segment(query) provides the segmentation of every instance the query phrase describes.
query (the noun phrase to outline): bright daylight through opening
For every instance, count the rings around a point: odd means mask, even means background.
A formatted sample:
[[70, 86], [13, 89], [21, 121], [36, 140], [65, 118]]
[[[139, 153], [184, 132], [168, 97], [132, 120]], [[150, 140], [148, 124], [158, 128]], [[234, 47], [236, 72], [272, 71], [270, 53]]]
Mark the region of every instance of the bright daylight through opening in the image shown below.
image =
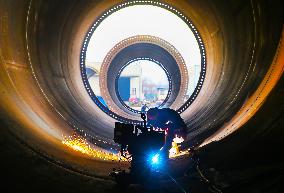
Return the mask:
[[138, 111], [144, 112], [153, 107], [160, 107], [164, 101], [167, 97], [169, 88], [169, 82], [166, 74], [162, 67], [155, 63], [151, 61], [145, 60], [139, 60], [131, 63], [123, 69], [118, 79], [118, 92], [121, 99], [126, 105]]
[[[93, 101], [105, 112], [114, 118], [121, 121], [125, 121], [121, 116], [133, 120], [133, 112], [137, 118], [144, 103], [149, 107], [162, 106], [173, 108], [180, 113], [184, 111], [194, 100], [198, 94], [204, 80], [205, 72], [205, 53], [202, 41], [196, 29], [190, 21], [185, 17], [181, 20], [182, 14], [173, 8], [170, 10], [169, 6], [163, 7], [163, 4], [158, 6], [152, 5], [138, 5], [117, 7], [111, 11], [107, 12], [105, 16], [96, 20], [87, 35], [82, 48], [81, 59], [81, 71], [84, 84]], [[125, 68], [119, 76], [118, 72], [102, 71], [101, 69], [111, 50], [116, 48], [117, 44], [129, 38], [138, 36], [149, 36], [159, 38], [162, 44], [170, 45], [172, 50], [166, 50], [171, 54], [177, 54], [181, 59], [186, 72], [182, 70], [179, 66], [173, 67], [180, 70], [181, 75], [178, 75], [182, 80], [175, 78], [174, 82], [179, 82], [176, 87], [171, 93], [169, 80], [172, 75], [167, 77], [166, 71], [153, 62], [135, 58], [120, 64], [112, 64], [115, 65], [120, 65]], [[117, 97], [112, 95], [106, 99], [104, 93], [106, 88], [101, 88], [100, 83], [104, 74], [119, 77], [119, 83], [111, 82], [118, 85]], [[144, 63], [141, 66], [141, 74], [137, 75], [135, 70], [129, 70], [135, 63]], [[153, 86], [151, 93], [147, 90], [150, 85], [144, 86], [152, 80]], [[130, 82], [123, 88], [120, 86], [122, 81]], [[170, 96], [173, 92], [177, 93], [177, 91], [183, 93], [176, 96]], [[156, 70], [147, 70], [148, 66], [155, 66]], [[122, 50], [118, 49], [115, 54], [119, 55]], [[121, 105], [116, 103], [119, 98]], [[177, 65], [178, 61], [176, 62], [170, 66]], [[148, 78], [143, 77], [144, 72]], [[181, 82], [186, 82], [186, 84], [181, 85]], [[166, 97], [171, 98], [168, 102]], [[128, 73], [127, 78], [124, 74]], [[156, 63], [162, 63], [160, 60]], [[172, 71], [173, 75], [177, 73]], [[165, 106], [163, 102], [167, 102]], [[114, 111], [114, 103], [116, 107]], [[135, 59], [135, 62], [130, 62]], [[130, 118], [127, 114], [131, 115]]]

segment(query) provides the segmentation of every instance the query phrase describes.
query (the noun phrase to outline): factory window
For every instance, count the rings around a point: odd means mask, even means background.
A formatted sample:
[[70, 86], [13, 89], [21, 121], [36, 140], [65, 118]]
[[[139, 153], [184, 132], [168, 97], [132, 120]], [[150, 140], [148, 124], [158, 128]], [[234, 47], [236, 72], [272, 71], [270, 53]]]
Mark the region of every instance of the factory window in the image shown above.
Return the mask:
[[132, 88], [132, 95], [136, 95], [136, 88]]

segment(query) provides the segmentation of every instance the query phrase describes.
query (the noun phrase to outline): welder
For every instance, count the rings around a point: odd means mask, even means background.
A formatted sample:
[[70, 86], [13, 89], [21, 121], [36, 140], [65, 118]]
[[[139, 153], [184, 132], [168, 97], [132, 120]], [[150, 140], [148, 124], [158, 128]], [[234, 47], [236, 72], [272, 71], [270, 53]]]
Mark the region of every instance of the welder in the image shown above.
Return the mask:
[[156, 107], [154, 108], [150, 108], [147, 112], [147, 123], [149, 126], [153, 126], [154, 128], [162, 130], [166, 133], [165, 137], [166, 137], [164, 145], [160, 151], [160, 154], [166, 161], [169, 157], [169, 151], [172, 145], [172, 142], [175, 137], [182, 137], [184, 140], [186, 137], [186, 133], [187, 135], [186, 129], [186, 125], [185, 123], [179, 114], [174, 110], [169, 108], [165, 108], [159, 109]]

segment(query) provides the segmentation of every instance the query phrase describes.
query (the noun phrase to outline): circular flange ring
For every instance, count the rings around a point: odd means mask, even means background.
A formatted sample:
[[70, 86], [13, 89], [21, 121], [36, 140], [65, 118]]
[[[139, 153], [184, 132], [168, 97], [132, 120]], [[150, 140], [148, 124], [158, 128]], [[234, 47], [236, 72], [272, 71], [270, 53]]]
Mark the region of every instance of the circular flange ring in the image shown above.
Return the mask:
[[154, 1], [136, 0], [138, 1], [130, 1], [118, 4], [110, 9], [104, 12], [92, 25], [87, 33], [82, 45], [80, 57], [80, 69], [83, 83], [89, 95], [94, 102], [100, 109], [111, 117], [119, 121], [132, 124], [142, 124], [142, 121], [132, 120], [129, 116], [126, 118], [109, 110], [106, 106], [103, 105], [97, 97], [92, 90], [88, 81], [85, 69], [85, 63], [87, 48], [91, 37], [94, 32], [103, 20], [109, 15], [121, 9], [129, 6], [138, 5], [151, 5], [160, 7], [165, 9], [175, 14], [183, 20], [187, 25], [193, 33], [197, 42], [198, 42], [201, 56], [201, 70], [199, 78], [196, 86], [193, 92], [190, 96], [188, 100], [177, 109], [177, 112], [181, 114], [183, 112], [191, 105], [199, 93], [205, 79], [206, 71], [206, 56], [205, 47], [201, 37], [197, 29], [189, 19], [185, 15], [175, 8], [165, 3]]
[[175, 100], [168, 106], [173, 109], [177, 109], [183, 104], [185, 96], [187, 91], [188, 83], [188, 74], [186, 65], [181, 55], [176, 48], [166, 41], [160, 38], [152, 36], [146, 35], [137, 35], [139, 36], [134, 36], [121, 41], [112, 48], [105, 57], [101, 66], [100, 72], [100, 84], [101, 94], [104, 99], [108, 105], [109, 109], [115, 113], [129, 119], [139, 120], [140, 116], [137, 114], [132, 112], [127, 109], [123, 109], [114, 102], [112, 97], [108, 88], [108, 72], [112, 62], [117, 55], [124, 49], [132, 45], [143, 43], [152, 44], [160, 47], [167, 51], [173, 58], [177, 64], [176, 68], [178, 68], [180, 73], [180, 79], [179, 90]]

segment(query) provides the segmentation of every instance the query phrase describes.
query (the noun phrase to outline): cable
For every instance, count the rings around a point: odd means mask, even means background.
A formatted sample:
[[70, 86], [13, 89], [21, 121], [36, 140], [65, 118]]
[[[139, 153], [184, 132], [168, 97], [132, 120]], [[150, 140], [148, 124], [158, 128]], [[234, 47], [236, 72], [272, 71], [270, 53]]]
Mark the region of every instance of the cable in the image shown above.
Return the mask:
[[205, 182], [209, 184], [209, 188], [211, 188], [214, 193], [222, 193], [222, 191], [215, 186], [215, 185], [211, 183], [211, 181], [207, 179], [203, 173], [201, 171], [199, 167], [199, 165], [197, 165], [196, 168], [200, 176]]
[[192, 160], [193, 158], [195, 165], [196, 163], [196, 169], [201, 178], [209, 185], [209, 189], [213, 191], [215, 193], [221, 193], [223, 192], [219, 189], [207, 178], [206, 177], [202, 172], [200, 169], [199, 164], [199, 157], [197, 157], [196, 151], [194, 148], [192, 152], [193, 153]]
[[187, 192], [175, 179], [168, 173], [165, 174], [176, 184], [176, 185], [183, 193], [187, 193]]

